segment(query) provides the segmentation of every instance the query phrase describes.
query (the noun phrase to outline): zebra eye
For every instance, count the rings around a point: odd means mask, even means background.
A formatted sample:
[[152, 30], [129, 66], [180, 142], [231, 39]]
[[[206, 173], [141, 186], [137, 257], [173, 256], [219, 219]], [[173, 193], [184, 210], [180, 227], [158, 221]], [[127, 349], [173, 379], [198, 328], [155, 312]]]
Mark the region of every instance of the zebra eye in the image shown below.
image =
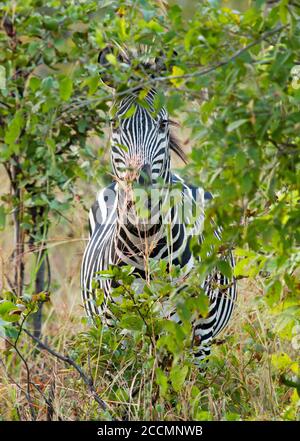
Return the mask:
[[165, 132], [166, 128], [167, 130], [168, 124], [168, 120], [162, 119], [159, 122], [159, 131], [161, 132]]

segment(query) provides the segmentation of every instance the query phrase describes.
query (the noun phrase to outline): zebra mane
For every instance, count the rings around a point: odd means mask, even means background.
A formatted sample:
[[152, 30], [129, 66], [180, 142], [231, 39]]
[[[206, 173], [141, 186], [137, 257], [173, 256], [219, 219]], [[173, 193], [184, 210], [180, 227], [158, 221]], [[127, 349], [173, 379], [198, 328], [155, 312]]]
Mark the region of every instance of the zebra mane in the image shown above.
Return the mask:
[[[187, 156], [182, 147], [179, 140], [171, 130], [170, 135], [169, 142], [169, 146], [170, 150], [174, 152], [186, 165], [188, 161]], [[176, 126], [179, 126], [179, 124], [173, 120], [169, 120], [169, 124]]]
[[188, 162], [186, 153], [184, 152], [180, 144], [178, 139], [176, 138], [174, 134], [170, 133], [170, 137], [169, 146], [170, 150], [174, 152], [185, 164]]

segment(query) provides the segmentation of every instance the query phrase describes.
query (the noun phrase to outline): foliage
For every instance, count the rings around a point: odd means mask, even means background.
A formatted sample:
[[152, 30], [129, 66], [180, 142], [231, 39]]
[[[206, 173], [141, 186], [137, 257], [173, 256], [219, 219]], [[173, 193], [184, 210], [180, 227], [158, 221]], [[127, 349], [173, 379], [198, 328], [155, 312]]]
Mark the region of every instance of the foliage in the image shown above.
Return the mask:
[[[79, 2], [52, 0], [46, 6], [38, 0], [2, 4], [2, 30], [0, 34], [1, 71], [0, 158], [19, 194], [5, 195], [0, 210], [0, 229], [8, 228], [5, 220], [16, 207], [23, 206], [21, 228], [38, 242], [45, 233], [49, 219], [66, 214], [76, 195], [78, 180], [105, 184], [111, 180], [103, 140], [101, 149], [95, 149], [89, 140], [93, 134], [105, 139], [104, 129], [108, 124], [112, 93], [101, 82], [96, 61], [99, 50], [113, 43], [115, 50], [107, 57], [110, 76], [119, 98], [137, 86], [157, 88], [156, 107], [166, 106], [172, 118], [179, 119], [184, 128], [189, 129], [191, 149], [189, 164], [180, 172], [187, 180], [212, 192], [215, 196], [206, 214], [223, 226], [223, 246], [234, 245], [237, 262], [234, 275], [240, 280], [240, 296], [253, 307], [235, 324], [234, 331], [226, 337], [225, 344], [215, 347], [205, 376], [194, 366], [189, 343], [191, 317], [198, 311], [204, 314], [207, 307], [201, 294], [196, 302], [191, 295], [198, 281], [218, 260], [218, 250], [208, 221], [203, 249], [193, 248], [202, 260], [190, 283], [190, 289], [183, 290], [179, 299], [172, 295], [177, 272], [168, 276], [163, 265], [153, 266], [154, 281], [145, 286], [141, 295], [134, 286], [136, 279], [130, 268], [116, 269], [101, 277], [115, 277], [123, 283], [115, 293], [124, 297], [114, 310], [117, 320], [113, 329], [99, 324], [69, 339], [67, 346], [76, 362], [89, 366], [102, 397], [110, 403], [113, 416], [134, 418], [251, 419], [299, 419], [299, 331], [300, 321], [299, 260], [299, 151], [300, 115], [299, 54], [300, 40], [299, 7], [296, 2], [278, 1], [268, 6], [262, 1], [255, 1], [242, 13], [209, 1], [199, 2], [196, 13], [188, 21], [179, 5], [144, 0], [99, 2], [91, 1]], [[24, 352], [30, 345], [28, 338], [17, 333], [18, 324], [36, 309], [36, 302], [47, 300], [47, 295], [25, 290], [22, 299], [5, 289], [0, 306], [0, 331], [8, 340], [21, 339]], [[164, 295], [169, 295], [181, 314], [182, 326], [160, 318], [158, 304]], [[127, 64], [119, 61], [118, 46], [131, 48], [144, 47]], [[6, 353], [9, 374], [22, 371], [22, 364], [14, 360], [14, 348]], [[161, 68], [150, 72], [141, 69], [141, 63], [149, 58], [162, 60]], [[43, 230], [37, 229], [31, 208], [45, 208], [39, 221]], [[92, 405], [80, 414], [92, 419], [98, 416]], [[207, 259], [206, 252], [213, 243], [216, 251]], [[74, 386], [74, 379], [70, 377], [69, 388]], [[104, 301], [99, 291], [97, 302]]]

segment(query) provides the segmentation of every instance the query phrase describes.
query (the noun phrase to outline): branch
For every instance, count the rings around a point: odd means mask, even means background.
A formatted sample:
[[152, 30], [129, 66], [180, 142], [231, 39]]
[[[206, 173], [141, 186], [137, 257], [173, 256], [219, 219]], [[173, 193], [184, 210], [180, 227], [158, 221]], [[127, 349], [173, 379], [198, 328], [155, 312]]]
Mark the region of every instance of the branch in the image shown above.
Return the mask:
[[[275, 28], [265, 32], [257, 39], [253, 41], [244, 47], [236, 51], [232, 56], [213, 65], [197, 71], [190, 73], [179, 75], [162, 76], [150, 79], [140, 84], [144, 87], [150, 85], [156, 82], [161, 82], [176, 79], [185, 79], [203, 76], [219, 68], [228, 64], [236, 59], [253, 47], [265, 40], [270, 36], [279, 33], [290, 25], [280, 25]], [[113, 96], [121, 96], [133, 92], [139, 87], [138, 83], [137, 85], [126, 90], [117, 93]]]
[[32, 419], [35, 421], [37, 416], [36, 413], [30, 390], [30, 385], [34, 385], [31, 380], [30, 377], [30, 370], [27, 361], [24, 357], [20, 351], [17, 346], [25, 322], [29, 315], [29, 314], [25, 315], [20, 325], [19, 326], [19, 331], [15, 340], [13, 344], [9, 340], [5, 339], [7, 343], [8, 343], [13, 347], [17, 354], [23, 362], [25, 366], [26, 371], [27, 385], [27, 390], [25, 393], [26, 398], [28, 402], [31, 415]]
[[57, 352], [50, 348], [47, 344], [43, 343], [40, 339], [31, 334], [26, 328], [22, 330], [33, 340], [38, 344], [37, 348], [45, 350], [52, 355], [58, 359], [70, 365], [77, 371], [84, 382], [88, 387], [94, 399], [99, 405], [102, 410], [107, 410], [107, 404], [100, 398], [95, 389], [94, 384], [92, 378], [88, 377], [85, 372], [81, 368], [81, 367], [76, 364], [73, 359], [68, 356], [63, 355]]
[[[208, 74], [213, 71], [217, 70], [219, 68], [228, 64], [250, 49], [263, 41], [267, 40], [268, 37], [278, 33], [289, 26], [288, 24], [286, 25], [281, 25], [264, 33], [257, 39], [253, 41], [244, 47], [236, 51], [232, 56], [213, 65], [194, 72], [178, 75], [161, 76], [152, 78], [146, 81], [144, 80], [131, 87], [119, 92], [112, 93], [108, 91], [104, 96], [87, 99], [79, 102], [71, 102], [71, 106], [63, 110], [62, 114], [73, 112], [77, 109], [96, 103], [102, 100], [107, 101], [112, 100], [117, 97], [120, 97], [135, 91], [141, 87], [146, 87], [158, 82], [162, 82], [177, 79], [185, 79], [203, 76]], [[62, 118], [59, 117], [55, 120], [57, 121]], [[104, 118], [102, 122], [105, 122]], [[192, 92], [188, 90], [188, 92]]]

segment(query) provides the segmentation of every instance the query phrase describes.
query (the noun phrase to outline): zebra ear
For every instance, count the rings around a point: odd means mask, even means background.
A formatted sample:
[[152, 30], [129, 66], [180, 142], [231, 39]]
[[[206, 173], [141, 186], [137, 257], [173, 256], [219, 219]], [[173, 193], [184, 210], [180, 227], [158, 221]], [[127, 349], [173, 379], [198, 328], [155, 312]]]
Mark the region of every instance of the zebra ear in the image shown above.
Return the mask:
[[[159, 73], [164, 73], [168, 71], [168, 68], [172, 67], [172, 65], [173, 63], [169, 61], [167, 63], [167, 58], [166, 54], [162, 51], [161, 50], [159, 54], [155, 59], [155, 69], [156, 73], [161, 74]], [[177, 53], [174, 49], [172, 52], [172, 59], [177, 57], [178, 54]]]
[[154, 60], [155, 66], [155, 70], [158, 74], [166, 71], [167, 70], [166, 63], [166, 57], [162, 50], [159, 54]]
[[113, 55], [120, 63], [124, 63], [129, 64], [129, 60], [126, 54], [117, 44], [112, 46], [112, 44], [107, 46], [101, 50], [98, 56], [98, 62], [101, 66], [100, 75], [102, 80], [106, 85], [110, 87], [115, 88], [114, 79], [112, 73], [112, 64], [109, 60], [109, 55]]

